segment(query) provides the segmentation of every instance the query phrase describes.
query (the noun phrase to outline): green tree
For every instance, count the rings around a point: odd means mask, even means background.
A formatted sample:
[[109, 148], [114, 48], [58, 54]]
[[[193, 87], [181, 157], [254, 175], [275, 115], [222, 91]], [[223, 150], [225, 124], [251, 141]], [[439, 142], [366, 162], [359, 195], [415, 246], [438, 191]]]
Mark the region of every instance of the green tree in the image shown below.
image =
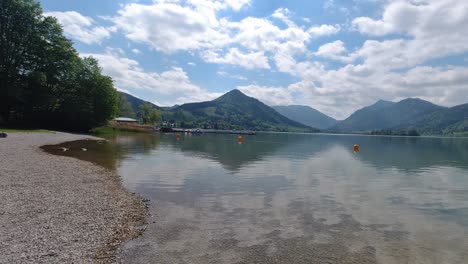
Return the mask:
[[43, 16], [39, 3], [33, 0], [1, 0], [0, 6], [0, 122], [9, 123], [13, 122], [24, 124], [66, 129], [83, 130], [103, 124], [117, 113], [118, 107], [118, 97], [109, 77], [103, 76], [96, 60], [91, 58], [81, 59], [72, 45], [71, 41], [64, 37], [62, 28], [55, 18]]
[[157, 109], [155, 109], [152, 105], [148, 103], [145, 103], [139, 106], [139, 115], [143, 123], [144, 124], [148, 124], [153, 125], [161, 122], [161, 112]]
[[10, 118], [11, 110], [20, 100], [26, 82], [25, 78], [35, 67], [38, 63], [37, 56], [38, 50], [35, 49], [38, 45], [37, 41], [41, 39], [40, 33], [42, 14], [41, 6], [36, 1], [2, 0], [0, 3], [0, 121], [8, 122]]

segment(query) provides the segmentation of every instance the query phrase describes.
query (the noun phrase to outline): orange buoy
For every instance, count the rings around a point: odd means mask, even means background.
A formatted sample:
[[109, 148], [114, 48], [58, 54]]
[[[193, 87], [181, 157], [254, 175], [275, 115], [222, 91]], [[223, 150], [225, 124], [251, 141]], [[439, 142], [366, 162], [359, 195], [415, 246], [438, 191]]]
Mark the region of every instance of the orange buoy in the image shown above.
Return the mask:
[[176, 139], [179, 140], [181, 136], [179, 133], [176, 133]]
[[355, 144], [353, 147], [355, 153], [359, 152], [360, 148], [358, 144]]
[[242, 144], [243, 140], [243, 137], [242, 136], [238, 136], [237, 140], [239, 144]]

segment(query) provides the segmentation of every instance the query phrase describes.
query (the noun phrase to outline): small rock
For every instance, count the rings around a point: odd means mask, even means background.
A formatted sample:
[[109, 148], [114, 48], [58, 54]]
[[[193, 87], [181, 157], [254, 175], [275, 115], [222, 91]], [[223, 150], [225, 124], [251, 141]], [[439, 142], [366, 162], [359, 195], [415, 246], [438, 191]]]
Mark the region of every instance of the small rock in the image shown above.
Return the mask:
[[87, 151], [87, 149], [85, 148], [81, 148], [82, 151]]
[[0, 133], [0, 138], [6, 138], [7, 137], [7, 133], [1, 132]]

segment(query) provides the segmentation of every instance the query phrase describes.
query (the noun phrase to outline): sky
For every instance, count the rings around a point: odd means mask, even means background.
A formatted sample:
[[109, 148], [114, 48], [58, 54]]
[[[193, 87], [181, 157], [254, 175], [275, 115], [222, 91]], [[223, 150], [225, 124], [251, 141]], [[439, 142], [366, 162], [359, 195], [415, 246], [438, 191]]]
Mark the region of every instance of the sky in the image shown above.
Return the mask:
[[410, 97], [416, 97], [446, 106], [468, 103], [468, 1], [464, 0], [322, 0], [103, 0], [40, 0], [45, 15], [56, 17], [82, 57], [92, 56], [97, 59], [105, 74], [111, 76], [117, 89], [162, 106], [211, 100], [235, 88], [270, 105], [307, 105], [338, 119], [344, 119], [356, 110], [380, 100], [398, 101]]

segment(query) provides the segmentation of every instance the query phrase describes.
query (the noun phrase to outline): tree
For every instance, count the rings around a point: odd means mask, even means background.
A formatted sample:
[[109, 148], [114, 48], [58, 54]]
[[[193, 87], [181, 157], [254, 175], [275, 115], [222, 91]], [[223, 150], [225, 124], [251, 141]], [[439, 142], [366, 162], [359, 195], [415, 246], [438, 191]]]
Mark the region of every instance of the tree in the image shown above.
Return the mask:
[[157, 123], [160, 123], [161, 119], [161, 112], [157, 109], [155, 109], [152, 105], [148, 103], [145, 103], [139, 106], [139, 115], [144, 125], [145, 124], [149, 124], [153, 125]]
[[33, 0], [1, 0], [0, 6], [0, 122], [9, 123], [13, 122], [25, 125], [78, 130], [84, 130], [103, 124], [117, 113], [118, 107], [118, 98], [110, 77], [103, 76], [96, 60], [91, 58], [81, 59], [72, 45], [71, 41], [64, 37], [62, 28], [55, 18], [43, 16], [39, 3]]
[[42, 11], [39, 4], [35, 1], [3, 0], [0, 3], [0, 121], [8, 122], [10, 118], [11, 110], [18, 101], [24, 88], [24, 78], [37, 64], [37, 53], [40, 52], [34, 48], [39, 43], [35, 42], [41, 39], [39, 28], [40, 28]]

